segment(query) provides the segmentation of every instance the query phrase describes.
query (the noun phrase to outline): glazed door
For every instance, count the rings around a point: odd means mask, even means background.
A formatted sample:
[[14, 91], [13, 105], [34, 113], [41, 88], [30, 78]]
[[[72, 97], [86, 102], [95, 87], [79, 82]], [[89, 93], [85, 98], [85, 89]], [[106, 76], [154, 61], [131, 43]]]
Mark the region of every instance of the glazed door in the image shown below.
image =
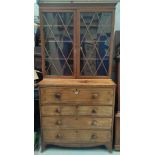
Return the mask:
[[112, 8], [108, 10], [107, 8], [98, 7], [94, 8], [90, 7], [77, 7], [66, 9], [65, 7], [60, 9], [56, 9], [53, 7], [45, 8], [40, 12], [41, 22], [41, 29], [42, 51], [42, 68], [44, 77], [57, 78], [110, 78], [111, 74], [112, 66], [112, 47], [114, 28], [114, 9]]
[[72, 11], [68, 11], [64, 10], [66, 11], [41, 12], [41, 23], [42, 29], [41, 27], [42, 32], [43, 48], [42, 47], [43, 53], [43, 66], [42, 66], [44, 73], [44, 77], [74, 77], [74, 67], [75, 69], [74, 62], [74, 12]]
[[97, 77], [102, 78], [108, 76], [110, 72], [109, 68], [111, 67], [110, 60], [110, 51], [111, 42], [112, 30], [113, 30], [112, 23], [112, 12], [94, 11], [90, 11], [84, 12], [86, 11], [81, 11], [79, 17], [80, 15], [80, 67], [79, 74], [80, 78], [95, 78]]

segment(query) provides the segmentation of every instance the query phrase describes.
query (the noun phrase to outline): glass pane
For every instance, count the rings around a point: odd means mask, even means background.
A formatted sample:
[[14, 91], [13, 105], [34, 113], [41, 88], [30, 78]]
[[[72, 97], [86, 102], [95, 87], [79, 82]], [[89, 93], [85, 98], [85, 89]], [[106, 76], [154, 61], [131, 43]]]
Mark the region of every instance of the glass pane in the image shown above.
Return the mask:
[[58, 12], [50, 13], [52, 12], [48, 13], [43, 13], [43, 25], [45, 44], [45, 70], [47, 75], [58, 76], [72, 76], [73, 74], [73, 13], [71, 12]]
[[112, 28], [112, 15], [111, 13], [99, 12], [94, 12], [88, 13], [90, 12], [80, 13], [80, 54], [81, 58], [80, 63], [80, 75], [87, 76], [107, 76], [108, 72], [109, 64], [109, 52], [110, 40]]

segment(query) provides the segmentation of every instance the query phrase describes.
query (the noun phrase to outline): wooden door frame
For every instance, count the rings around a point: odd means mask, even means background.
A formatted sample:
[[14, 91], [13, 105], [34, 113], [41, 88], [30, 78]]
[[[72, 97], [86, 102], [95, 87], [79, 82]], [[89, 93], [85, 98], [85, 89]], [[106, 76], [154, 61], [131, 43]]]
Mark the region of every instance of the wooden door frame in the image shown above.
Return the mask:
[[[62, 10], [52, 7], [50, 9], [48, 8], [44, 8], [40, 7], [39, 11], [40, 17], [40, 24], [41, 40], [41, 44], [42, 60], [42, 69], [43, 77], [46, 78], [59, 78], [59, 79], [63, 78], [67, 78], [71, 79], [76, 78], [76, 60], [75, 45], [75, 38], [76, 40], [75, 36], [76, 38], [75, 33], [76, 29], [75, 28], [75, 15], [76, 11], [72, 9], [65, 9], [67, 8], [60, 9]], [[73, 75], [71, 76], [67, 76], [61, 75], [63, 76], [56, 75], [58, 76], [52, 75], [46, 75], [45, 70], [45, 50], [44, 46], [45, 48], [44, 36], [43, 27], [43, 23], [42, 14], [46, 12], [72, 12], [73, 14], [73, 28], [74, 26], [73, 33]]]
[[[84, 8], [79, 8], [77, 9], [78, 19], [78, 25], [77, 32], [78, 30], [77, 37], [78, 42], [79, 40], [78, 45], [78, 50], [77, 54], [78, 52], [77, 59], [78, 57], [77, 62], [77, 78], [82, 79], [89, 79], [87, 78], [94, 79], [102, 79], [111, 78], [112, 74], [112, 64], [113, 54], [113, 50], [114, 34], [114, 29], [115, 13], [115, 7], [107, 8], [109, 7], [88, 7]], [[108, 12], [112, 13], [112, 28], [110, 40], [109, 55], [109, 62], [108, 75], [106, 76], [81, 76], [80, 73], [80, 13], [82, 12]]]

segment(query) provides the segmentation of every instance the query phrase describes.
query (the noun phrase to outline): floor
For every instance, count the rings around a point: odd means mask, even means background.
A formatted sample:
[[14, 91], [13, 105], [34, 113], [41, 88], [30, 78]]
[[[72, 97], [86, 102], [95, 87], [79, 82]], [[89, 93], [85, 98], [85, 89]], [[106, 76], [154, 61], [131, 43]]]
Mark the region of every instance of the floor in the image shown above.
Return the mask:
[[95, 155], [93, 154], [98, 155], [120, 155], [120, 152], [116, 151], [114, 151], [111, 153], [107, 152], [109, 151], [103, 147], [87, 148], [79, 148], [81, 149], [77, 148], [79, 149], [75, 148], [70, 148], [54, 147], [53, 146], [51, 147], [46, 149], [43, 153], [39, 151], [35, 151], [34, 155]]

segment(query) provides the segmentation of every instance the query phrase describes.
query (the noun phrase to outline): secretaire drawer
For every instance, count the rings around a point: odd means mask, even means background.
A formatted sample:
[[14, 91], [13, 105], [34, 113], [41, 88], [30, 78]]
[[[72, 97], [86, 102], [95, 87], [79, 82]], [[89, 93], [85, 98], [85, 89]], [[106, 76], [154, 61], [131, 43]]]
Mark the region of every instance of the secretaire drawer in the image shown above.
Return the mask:
[[43, 138], [45, 142], [53, 143], [51, 142], [57, 143], [61, 142], [62, 143], [92, 143], [96, 142], [100, 143], [107, 142], [111, 141], [111, 131], [97, 130], [43, 130]]
[[111, 129], [112, 127], [112, 118], [93, 118], [84, 116], [76, 117], [64, 116], [62, 117], [56, 116], [54, 117], [42, 117], [42, 128], [45, 129], [60, 129], [58, 128], [65, 129]]
[[52, 103], [89, 103], [91, 104], [96, 103], [104, 105], [112, 105], [113, 103], [113, 99], [114, 93], [112, 88], [79, 88], [61, 87], [45, 87], [47, 88], [42, 88], [40, 89], [41, 97], [41, 104]]

